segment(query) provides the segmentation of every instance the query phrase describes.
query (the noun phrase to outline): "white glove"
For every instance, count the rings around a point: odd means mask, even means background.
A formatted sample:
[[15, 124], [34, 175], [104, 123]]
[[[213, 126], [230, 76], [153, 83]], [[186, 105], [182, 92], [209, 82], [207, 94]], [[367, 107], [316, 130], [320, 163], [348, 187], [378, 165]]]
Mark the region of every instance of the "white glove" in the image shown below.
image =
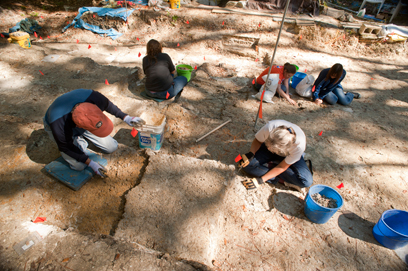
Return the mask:
[[106, 172], [106, 170], [103, 166], [98, 163], [93, 161], [94, 160], [91, 160], [88, 166], [91, 167], [94, 172], [98, 175], [102, 177], [102, 178], [107, 177], [104, 173]]
[[124, 120], [129, 126], [138, 127], [143, 125], [147, 123], [142, 119], [139, 117], [132, 117], [128, 115], [124, 118]]

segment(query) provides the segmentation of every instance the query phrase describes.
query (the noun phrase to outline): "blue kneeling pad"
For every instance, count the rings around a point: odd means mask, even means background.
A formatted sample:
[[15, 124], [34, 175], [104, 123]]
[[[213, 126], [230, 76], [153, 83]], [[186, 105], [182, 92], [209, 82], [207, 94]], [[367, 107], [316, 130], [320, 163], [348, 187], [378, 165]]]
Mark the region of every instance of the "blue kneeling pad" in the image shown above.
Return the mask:
[[[46, 172], [56, 178], [64, 184], [76, 191], [80, 189], [88, 180], [92, 178], [95, 174], [91, 168], [87, 166], [83, 171], [78, 171], [71, 169], [68, 163], [61, 157], [60, 157], [45, 166]], [[85, 152], [89, 157], [90, 159], [102, 165], [103, 166], [107, 166], [107, 160], [103, 158], [99, 155], [88, 150]]]

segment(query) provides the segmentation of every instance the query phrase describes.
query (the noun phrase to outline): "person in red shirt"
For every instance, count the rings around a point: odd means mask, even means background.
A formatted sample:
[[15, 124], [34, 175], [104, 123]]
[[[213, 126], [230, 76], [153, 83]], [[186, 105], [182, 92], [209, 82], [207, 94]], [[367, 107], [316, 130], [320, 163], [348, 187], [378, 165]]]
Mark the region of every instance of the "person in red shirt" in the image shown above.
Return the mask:
[[[284, 66], [280, 66], [274, 65], [272, 66], [270, 74], [279, 74], [279, 82], [276, 93], [285, 98], [289, 101], [290, 104], [295, 105], [296, 105], [296, 102], [292, 99], [290, 98], [289, 91], [289, 80], [296, 72], [296, 67], [293, 65], [289, 63], [285, 63]], [[254, 87], [258, 92], [262, 86], [265, 82], [262, 78], [263, 76], [268, 74], [269, 68], [268, 66], [256, 79], [256, 83], [255, 81]]]

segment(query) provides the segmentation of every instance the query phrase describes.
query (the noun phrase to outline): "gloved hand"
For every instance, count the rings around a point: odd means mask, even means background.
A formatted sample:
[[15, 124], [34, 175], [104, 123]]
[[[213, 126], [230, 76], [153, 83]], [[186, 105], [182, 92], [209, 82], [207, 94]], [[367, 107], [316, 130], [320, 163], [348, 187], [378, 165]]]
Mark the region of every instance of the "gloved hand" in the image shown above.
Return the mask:
[[139, 117], [132, 117], [128, 115], [124, 118], [124, 120], [129, 126], [138, 127], [142, 126], [143, 125], [147, 123], [142, 119]]
[[92, 160], [91, 160], [88, 166], [91, 167], [94, 172], [98, 175], [102, 177], [103, 178], [108, 176], [104, 174], [107, 172], [105, 168], [101, 165], [99, 163], [95, 162]]
[[247, 153], [242, 155], [242, 160], [240, 160], [240, 162], [239, 166], [241, 167], [245, 167], [250, 163], [254, 156], [255, 155], [251, 152], [249, 152]]
[[259, 185], [263, 184], [264, 182], [261, 177], [255, 177], [248, 180], [243, 181], [242, 183], [245, 187], [247, 190], [251, 190], [255, 189], [259, 187]]

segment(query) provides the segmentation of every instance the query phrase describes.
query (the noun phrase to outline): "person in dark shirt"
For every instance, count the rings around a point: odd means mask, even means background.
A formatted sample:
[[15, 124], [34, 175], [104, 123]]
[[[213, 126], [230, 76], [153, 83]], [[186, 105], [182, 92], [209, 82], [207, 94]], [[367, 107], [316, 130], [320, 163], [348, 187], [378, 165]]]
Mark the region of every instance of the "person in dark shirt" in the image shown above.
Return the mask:
[[337, 103], [344, 105], [348, 105], [352, 102], [353, 98], [359, 99], [361, 96], [359, 93], [351, 92], [344, 93], [343, 88], [340, 84], [345, 77], [346, 76], [346, 72], [341, 64], [337, 63], [330, 68], [322, 70], [314, 83], [315, 90], [312, 94], [313, 101], [317, 104], [322, 104], [323, 100], [329, 104], [333, 105]]
[[112, 153], [118, 148], [118, 142], [109, 135], [113, 130], [113, 122], [101, 111], [105, 111], [123, 120], [130, 126], [138, 126], [145, 123], [140, 117], [131, 117], [123, 112], [107, 98], [99, 92], [88, 89], [76, 89], [60, 96], [49, 107], [43, 119], [45, 131], [49, 134], [50, 138], [57, 143], [61, 155], [74, 170], [82, 171], [88, 166], [92, 168], [95, 173], [102, 176], [99, 170], [103, 167], [92, 160], [85, 154], [88, 144], [86, 139], [90, 141], [104, 153]]
[[175, 67], [169, 55], [165, 53], [162, 53], [162, 46], [157, 40], [151, 39], [147, 44], [147, 55], [143, 59], [143, 70], [146, 76], [146, 80], [145, 87], [147, 95], [154, 98], [165, 99], [170, 99], [176, 96], [175, 101], [178, 100], [184, 87], [187, 83], [187, 78], [183, 76], [178, 76], [174, 79]]

